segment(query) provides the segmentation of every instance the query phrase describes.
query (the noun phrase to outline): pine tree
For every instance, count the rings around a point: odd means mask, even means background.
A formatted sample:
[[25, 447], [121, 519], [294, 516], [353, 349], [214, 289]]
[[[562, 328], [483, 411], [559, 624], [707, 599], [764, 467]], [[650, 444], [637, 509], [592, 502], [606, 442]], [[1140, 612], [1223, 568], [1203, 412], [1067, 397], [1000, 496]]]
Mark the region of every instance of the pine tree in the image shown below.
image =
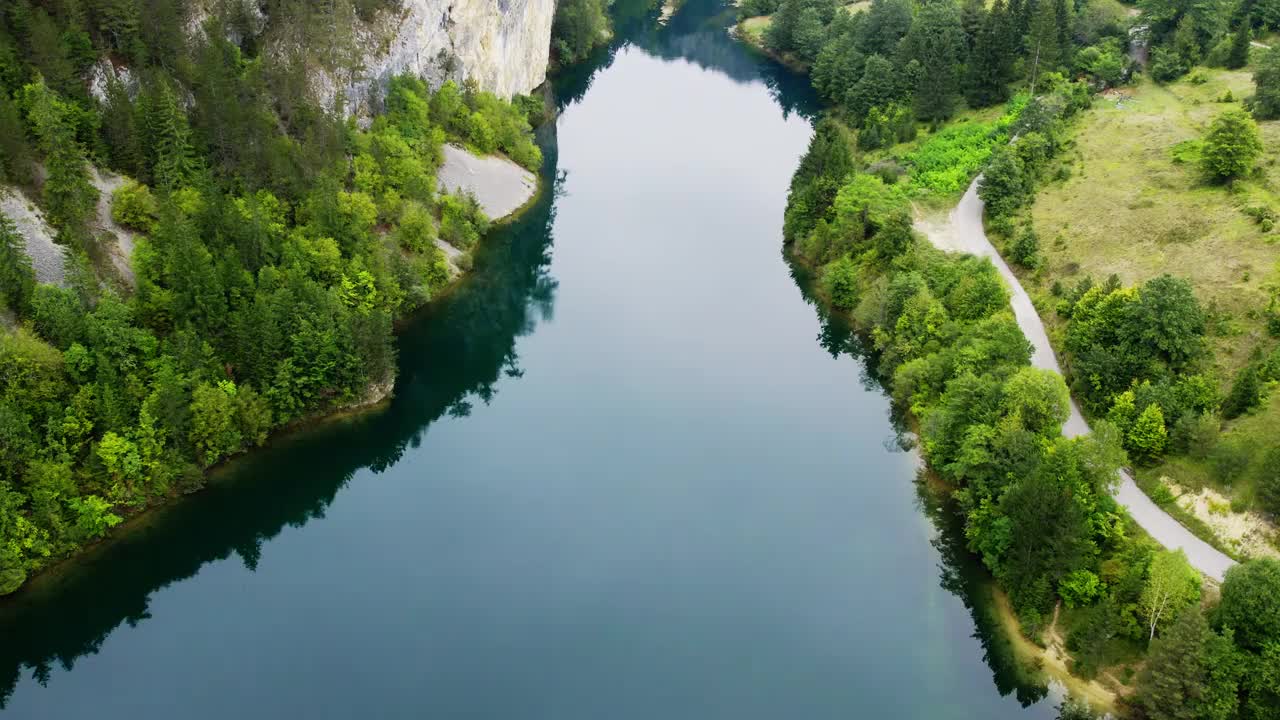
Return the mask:
[[919, 62], [922, 70], [915, 94], [915, 108], [917, 117], [922, 120], [935, 121], [946, 119], [954, 113], [959, 87], [958, 77], [960, 60], [963, 56], [963, 32], [958, 11], [952, 3], [937, 2], [924, 5], [905, 41], [912, 58]]
[[966, 82], [966, 98], [972, 107], [986, 107], [1005, 101], [1009, 95], [1008, 85], [1012, 75], [1012, 49], [1010, 45], [1010, 18], [1003, 0], [996, 0], [983, 22], [969, 60]]
[[1194, 606], [1186, 609], [1167, 633], [1153, 642], [1146, 666], [1139, 680], [1138, 700], [1150, 720], [1225, 720], [1234, 716], [1236, 675], [1232, 670], [1233, 660], [1229, 641], [1213, 633], [1199, 608]]
[[1232, 41], [1226, 63], [1228, 69], [1238, 69], [1243, 67], [1248, 63], [1251, 38], [1251, 27], [1246, 18], [1239, 25], [1232, 37]]
[[1026, 49], [1028, 78], [1033, 94], [1039, 77], [1045, 73], [1054, 71], [1057, 67], [1062, 54], [1059, 39], [1058, 14], [1054, 3], [1049, 0], [1039, 0], [1031, 17]]
[[30, 259], [26, 253], [23, 240], [19, 235], [10, 219], [0, 212], [0, 304], [20, 315], [25, 314], [35, 287], [35, 278]]
[[191, 144], [189, 125], [185, 114], [178, 105], [175, 95], [166, 82], [161, 82], [148, 118], [150, 139], [155, 148], [155, 161], [153, 172], [157, 186], [165, 190], [172, 190], [181, 187], [189, 181], [198, 169], [198, 162]]
[[44, 152], [47, 177], [44, 183], [43, 192], [49, 221], [60, 230], [74, 236], [82, 234], [87, 220], [94, 210], [99, 195], [89, 178], [84, 150], [76, 139], [75, 130], [69, 119], [70, 109], [41, 81], [24, 87], [24, 98], [28, 111], [28, 118], [39, 140], [40, 149]]

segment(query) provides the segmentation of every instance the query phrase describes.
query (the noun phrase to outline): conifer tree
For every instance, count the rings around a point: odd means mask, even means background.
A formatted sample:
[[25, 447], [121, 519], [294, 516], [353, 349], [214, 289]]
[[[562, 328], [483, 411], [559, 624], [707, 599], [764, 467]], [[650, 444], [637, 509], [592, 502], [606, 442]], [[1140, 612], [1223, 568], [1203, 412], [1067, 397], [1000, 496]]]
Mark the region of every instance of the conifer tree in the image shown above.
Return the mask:
[[24, 87], [24, 99], [28, 112], [28, 119], [35, 131], [41, 149], [45, 154], [45, 166], [47, 173], [43, 191], [48, 217], [51, 223], [61, 231], [74, 235], [83, 233], [85, 224], [95, 207], [99, 193], [90, 182], [84, 150], [75, 137], [75, 130], [69, 118], [70, 110], [42, 80]]
[[915, 94], [915, 108], [917, 117], [922, 120], [937, 121], [950, 117], [954, 112], [959, 92], [959, 63], [963, 55], [963, 32], [958, 11], [952, 3], [938, 2], [922, 6], [913, 27], [904, 41], [913, 59], [919, 62], [921, 71]]
[[20, 315], [25, 314], [35, 287], [35, 278], [31, 262], [25, 251], [24, 243], [10, 219], [0, 212], [0, 304]]
[[148, 120], [150, 139], [156, 151], [153, 172], [157, 186], [165, 190], [176, 189], [188, 183], [198, 168], [198, 162], [192, 146], [190, 128], [185, 114], [178, 104], [175, 95], [166, 82], [161, 82], [151, 108]]
[[1012, 75], [1012, 49], [1010, 41], [1008, 10], [1003, 0], [996, 0], [983, 22], [969, 60], [966, 82], [966, 98], [972, 107], [985, 107], [1005, 101], [1009, 97], [1008, 85]]
[[1232, 41], [1226, 63], [1228, 69], [1238, 69], [1243, 67], [1248, 63], [1251, 38], [1251, 27], [1246, 18], [1240, 22], [1238, 27], [1232, 37]]
[[1045, 73], [1054, 71], [1058, 65], [1062, 52], [1059, 41], [1058, 13], [1053, 2], [1049, 0], [1039, 0], [1032, 15], [1026, 45], [1028, 78], [1033, 94], [1039, 77]]

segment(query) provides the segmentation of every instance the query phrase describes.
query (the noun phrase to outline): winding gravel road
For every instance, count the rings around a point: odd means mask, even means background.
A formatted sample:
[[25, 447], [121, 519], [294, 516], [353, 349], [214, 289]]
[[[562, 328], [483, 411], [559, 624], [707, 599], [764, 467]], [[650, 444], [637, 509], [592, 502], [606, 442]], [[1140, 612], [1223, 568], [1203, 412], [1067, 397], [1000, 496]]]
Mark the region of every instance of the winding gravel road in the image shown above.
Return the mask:
[[[1036, 367], [1062, 373], [1043, 324], [1027, 293], [985, 234], [982, 218], [984, 205], [977, 192], [980, 175], [970, 186], [945, 223], [916, 222], [917, 229], [926, 235], [935, 246], [945, 250], [963, 252], [990, 259], [1010, 288], [1012, 307], [1019, 325], [1033, 347], [1031, 363]], [[1126, 508], [1137, 523], [1162, 545], [1171, 549], [1182, 549], [1193, 566], [1209, 577], [1221, 582], [1227, 570], [1236, 562], [1197, 537], [1161, 509], [1140, 490], [1127, 471], [1121, 470], [1115, 497]], [[1062, 428], [1065, 436], [1074, 437], [1089, 433], [1090, 428], [1072, 399], [1070, 416]]]

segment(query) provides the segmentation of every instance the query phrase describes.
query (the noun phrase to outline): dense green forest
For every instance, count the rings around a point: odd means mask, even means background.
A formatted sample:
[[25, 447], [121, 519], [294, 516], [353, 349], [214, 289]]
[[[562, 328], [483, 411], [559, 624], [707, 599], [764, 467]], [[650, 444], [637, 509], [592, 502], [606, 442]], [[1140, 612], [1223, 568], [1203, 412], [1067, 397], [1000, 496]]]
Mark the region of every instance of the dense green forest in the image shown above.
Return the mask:
[[[823, 297], [873, 337], [881, 372], [899, 405], [912, 412], [924, 457], [957, 498], [968, 543], [1006, 592], [1028, 637], [1040, 640], [1051, 623], [1066, 639], [1074, 673], [1090, 679], [1117, 665], [1140, 669], [1131, 706], [1150, 718], [1269, 718], [1280, 714], [1280, 562], [1259, 559], [1229, 571], [1218, 602], [1181, 553], [1163, 550], [1144, 535], [1111, 496], [1119, 466], [1150, 462], [1171, 447], [1192, 447], [1203, 427], [1262, 389], [1263, 380], [1224, 397], [1204, 366], [1208, 315], [1185, 280], [1167, 275], [1130, 288], [1087, 280], [1062, 291], [1059, 311], [1070, 318], [1065, 343], [1075, 391], [1096, 420], [1093, 435], [1070, 440], [1061, 435], [1071, 396], [1062, 376], [1029, 367], [1031, 348], [1014, 320], [1003, 283], [990, 262], [936, 251], [913, 231], [913, 204], [953, 200], [980, 171], [989, 227], [1005, 244], [1006, 258], [1029, 269], [1039, 262], [1039, 239], [1017, 216], [1042, 184], [1055, 180], [1068, 128], [1090, 106], [1093, 92], [1125, 82], [1142, 69], [1130, 58], [1128, 9], [1112, 0], [983, 2], [877, 0], [854, 10], [825, 0], [747, 0], [739, 9], [743, 18], [771, 14], [760, 40], [769, 51], [808, 69], [812, 84], [830, 105], [791, 183], [784, 238], [794, 259], [819, 269]], [[1170, 79], [1217, 55], [1224, 64], [1269, 16], [1259, 5], [1185, 4], [1154, 0], [1141, 7], [1153, 43], [1150, 73]], [[1245, 120], [1226, 118], [1209, 132], [1218, 152], [1207, 171], [1254, 162], [1259, 150]], [[1002, 106], [999, 117], [981, 108]]]
[[[0, 596], [18, 588], [31, 573], [101, 536], [131, 513], [202, 485], [206, 467], [264, 441], [271, 429], [324, 412], [377, 398], [388, 390], [396, 368], [392, 323], [430, 300], [451, 278], [438, 238], [467, 251], [489, 225], [473, 198], [437, 194], [435, 174], [446, 138], [487, 153], [500, 152], [535, 170], [542, 162], [528, 119], [542, 115], [541, 102], [525, 97], [512, 103], [448, 82], [434, 94], [416, 77], [395, 77], [386, 89], [382, 112], [366, 126], [316, 103], [306, 81], [310, 58], [269, 52], [277, 38], [293, 33], [320, 34], [385, 10], [382, 0], [325, 3], [267, 2], [267, 28], [251, 36], [235, 12], [213, 13], [198, 31], [184, 32], [185, 4], [177, 0], [15, 0], [0, 8], [0, 179], [36, 198], [69, 254], [67, 287], [37, 283], [12, 222], [0, 215], [0, 295], [6, 327], [0, 341]], [[132, 257], [133, 287], [110, 266], [105, 239], [92, 232], [99, 192], [90, 179], [96, 166], [130, 177], [109, 203], [114, 221], [140, 233]], [[132, 82], [109, 79], [102, 99], [89, 92], [86, 75], [98, 61], [127, 65]], [[335, 61], [354, 46], [349, 32], [332, 34]]]

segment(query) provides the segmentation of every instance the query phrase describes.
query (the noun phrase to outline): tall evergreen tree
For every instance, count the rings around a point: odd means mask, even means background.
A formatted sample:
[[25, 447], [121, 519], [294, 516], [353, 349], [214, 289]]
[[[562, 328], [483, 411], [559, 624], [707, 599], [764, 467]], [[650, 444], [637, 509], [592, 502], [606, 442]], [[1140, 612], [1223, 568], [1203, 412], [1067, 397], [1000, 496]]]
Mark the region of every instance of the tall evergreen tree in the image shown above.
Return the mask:
[[0, 301], [4, 306], [20, 315], [25, 314], [35, 287], [35, 278], [30, 259], [26, 254], [24, 243], [10, 219], [0, 212]]
[[1227, 720], [1236, 714], [1236, 673], [1232, 671], [1234, 660], [1231, 642], [1213, 632], [1198, 607], [1190, 607], [1181, 614], [1166, 634], [1153, 642], [1147, 665], [1140, 677], [1138, 689], [1139, 703], [1151, 720]]
[[73, 236], [83, 234], [85, 224], [95, 208], [98, 192], [90, 182], [84, 149], [76, 139], [75, 129], [70, 120], [71, 109], [41, 81], [24, 87], [24, 101], [28, 111], [28, 119], [39, 141], [40, 149], [44, 152], [47, 177], [44, 183], [43, 192], [49, 220], [58, 229]]
[[915, 92], [915, 109], [918, 119], [929, 121], [938, 121], [950, 117], [954, 112], [959, 93], [959, 68], [964, 55], [964, 36], [958, 9], [951, 2], [936, 2], [923, 5], [904, 43], [911, 58], [920, 64], [921, 72]]
[[159, 188], [173, 190], [189, 182], [199, 166], [191, 142], [191, 133], [186, 115], [180, 107], [174, 94], [167, 82], [160, 82], [151, 106], [148, 121], [150, 139], [154, 146], [155, 154], [153, 174]]
[[1250, 24], [1246, 19], [1241, 21], [1233, 34], [1231, 44], [1226, 63], [1228, 69], [1238, 69], [1243, 67], [1248, 63], [1251, 38], [1251, 29]]
[[1003, 102], [1009, 95], [1008, 84], [1011, 80], [1013, 71], [1012, 64], [1013, 55], [1010, 40], [1010, 20], [1004, 0], [996, 0], [984, 19], [967, 66], [966, 97], [972, 107], [985, 107]]
[[1058, 13], [1052, 0], [1038, 0], [1031, 18], [1025, 50], [1027, 57], [1026, 67], [1033, 94], [1040, 75], [1056, 70], [1062, 54], [1059, 38]]

